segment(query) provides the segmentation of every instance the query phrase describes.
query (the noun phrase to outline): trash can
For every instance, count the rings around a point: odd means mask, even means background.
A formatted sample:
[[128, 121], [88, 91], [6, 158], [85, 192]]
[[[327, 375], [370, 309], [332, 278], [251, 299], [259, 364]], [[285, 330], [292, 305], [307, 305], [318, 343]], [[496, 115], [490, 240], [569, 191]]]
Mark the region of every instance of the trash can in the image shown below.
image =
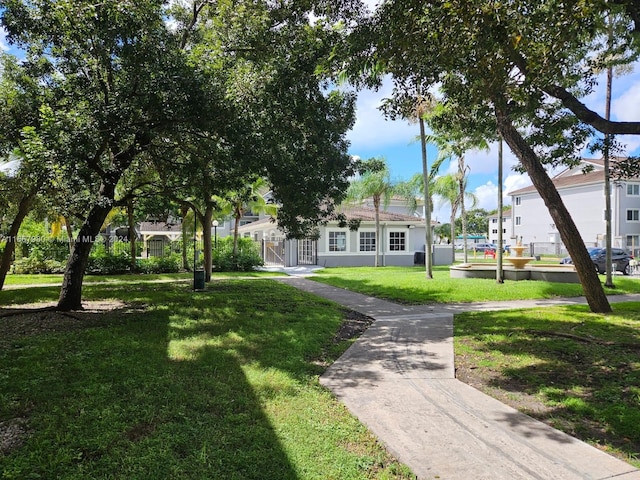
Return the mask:
[[203, 290], [205, 287], [205, 271], [203, 270], [195, 270], [194, 273], [194, 287], [193, 285], [194, 290]]

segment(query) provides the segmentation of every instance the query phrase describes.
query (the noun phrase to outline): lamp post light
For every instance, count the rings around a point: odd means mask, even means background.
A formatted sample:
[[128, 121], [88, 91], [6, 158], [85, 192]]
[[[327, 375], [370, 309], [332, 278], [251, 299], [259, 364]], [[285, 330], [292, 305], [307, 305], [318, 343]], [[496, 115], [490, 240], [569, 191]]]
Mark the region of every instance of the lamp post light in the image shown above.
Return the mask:
[[214, 228], [214, 248], [217, 249], [217, 228], [219, 224], [217, 220], [213, 220], [212, 224]]

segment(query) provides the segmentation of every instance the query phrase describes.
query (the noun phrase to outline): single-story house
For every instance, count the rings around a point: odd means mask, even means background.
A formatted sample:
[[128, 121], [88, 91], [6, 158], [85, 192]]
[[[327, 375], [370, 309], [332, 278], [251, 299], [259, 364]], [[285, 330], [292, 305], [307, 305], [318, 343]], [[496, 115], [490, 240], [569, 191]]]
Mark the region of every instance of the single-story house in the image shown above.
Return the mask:
[[[269, 217], [239, 227], [239, 234], [261, 243], [265, 264], [290, 266], [303, 265], [316, 265], [328, 267], [341, 266], [373, 266], [375, 261], [376, 242], [375, 217], [375, 209], [365, 206], [341, 206], [338, 211], [344, 214], [347, 220], [360, 222], [357, 230], [351, 230], [345, 226], [341, 226], [337, 220], [330, 221], [325, 225], [319, 225], [317, 237], [299, 240], [285, 238], [284, 234]], [[380, 226], [379, 265], [414, 266], [414, 253], [425, 251], [425, 227], [423, 218], [396, 212], [381, 211], [379, 216]], [[434, 264], [452, 264], [450, 247], [434, 256]]]

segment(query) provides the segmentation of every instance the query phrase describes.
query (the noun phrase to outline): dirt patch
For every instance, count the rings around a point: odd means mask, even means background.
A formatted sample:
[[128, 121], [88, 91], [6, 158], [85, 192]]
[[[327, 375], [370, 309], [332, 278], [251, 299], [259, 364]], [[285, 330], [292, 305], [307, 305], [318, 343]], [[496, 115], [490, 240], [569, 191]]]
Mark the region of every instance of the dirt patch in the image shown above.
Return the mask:
[[15, 418], [0, 423], [0, 456], [6, 455], [15, 449], [20, 447], [25, 441], [28, 435], [27, 420], [23, 418]]
[[[537, 397], [526, 392], [526, 387], [503, 375], [499, 372], [490, 368], [480, 367], [470, 362], [468, 358], [464, 355], [456, 355], [455, 360], [455, 373], [457, 379], [516, 409], [535, 418], [542, 418], [550, 413], [554, 410], [545, 404]], [[496, 387], [495, 385], [501, 385], [501, 388]]]
[[9, 339], [24, 336], [71, 331], [100, 326], [113, 325], [115, 316], [105, 316], [104, 313], [117, 311], [125, 313], [145, 307], [129, 306], [118, 300], [103, 300], [103, 301], [84, 302], [84, 310], [72, 312], [58, 312], [52, 309], [56, 305], [47, 303], [25, 304], [15, 308], [0, 308], [0, 343]]
[[364, 333], [375, 320], [372, 318], [358, 312], [351, 310], [343, 310], [344, 318], [340, 327], [333, 339], [333, 343], [336, 344], [346, 340], [357, 338]]

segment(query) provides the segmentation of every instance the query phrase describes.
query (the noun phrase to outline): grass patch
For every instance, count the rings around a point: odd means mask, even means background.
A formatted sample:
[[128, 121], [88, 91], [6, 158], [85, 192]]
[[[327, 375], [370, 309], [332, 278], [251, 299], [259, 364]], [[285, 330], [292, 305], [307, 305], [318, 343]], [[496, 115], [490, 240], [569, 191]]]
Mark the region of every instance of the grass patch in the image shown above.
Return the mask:
[[[424, 267], [350, 267], [328, 268], [317, 271], [311, 279], [353, 291], [406, 304], [457, 303], [488, 301], [499, 301], [580, 296], [584, 294], [581, 285], [577, 284], [544, 282], [540, 281], [506, 281], [502, 284], [498, 284], [492, 279], [468, 279], [450, 278], [448, 266], [438, 266], [433, 268], [433, 279], [426, 280]], [[606, 294], [640, 293], [640, 281], [636, 278], [616, 276], [615, 281], [616, 289], [605, 289]]]
[[[251, 282], [231, 280], [211, 283], [206, 291], [193, 293], [189, 283], [86, 284], [83, 295], [88, 302], [120, 299], [113, 310], [77, 312], [69, 316], [47, 312], [0, 319], [0, 425], [15, 433], [17, 443], [0, 454], [2, 478], [24, 478], [285, 479], [370, 479], [413, 478], [407, 469], [393, 460], [371, 435], [337, 400], [317, 384], [325, 363], [334, 360], [350, 343], [331, 344], [346, 314], [338, 306], [278, 283], [259, 279]], [[59, 288], [43, 287], [0, 292], [2, 304], [56, 300]]]
[[614, 304], [614, 314], [605, 315], [590, 313], [587, 306], [566, 306], [541, 309], [467, 313], [455, 316], [455, 332], [456, 374], [458, 378], [530, 415], [640, 467], [640, 340], [640, 303]]
[[[189, 280], [193, 279], [193, 273], [185, 273], [157, 274], [134, 274], [112, 275], [86, 275], [84, 281], [86, 283], [136, 283], [145, 281], [150, 282], [178, 280]], [[25, 285], [62, 284], [63, 274], [10, 274], [6, 276], [5, 285]], [[242, 278], [254, 278], [275, 276], [280, 274], [276, 272], [260, 271], [255, 271], [251, 272], [214, 272], [211, 279]]]

